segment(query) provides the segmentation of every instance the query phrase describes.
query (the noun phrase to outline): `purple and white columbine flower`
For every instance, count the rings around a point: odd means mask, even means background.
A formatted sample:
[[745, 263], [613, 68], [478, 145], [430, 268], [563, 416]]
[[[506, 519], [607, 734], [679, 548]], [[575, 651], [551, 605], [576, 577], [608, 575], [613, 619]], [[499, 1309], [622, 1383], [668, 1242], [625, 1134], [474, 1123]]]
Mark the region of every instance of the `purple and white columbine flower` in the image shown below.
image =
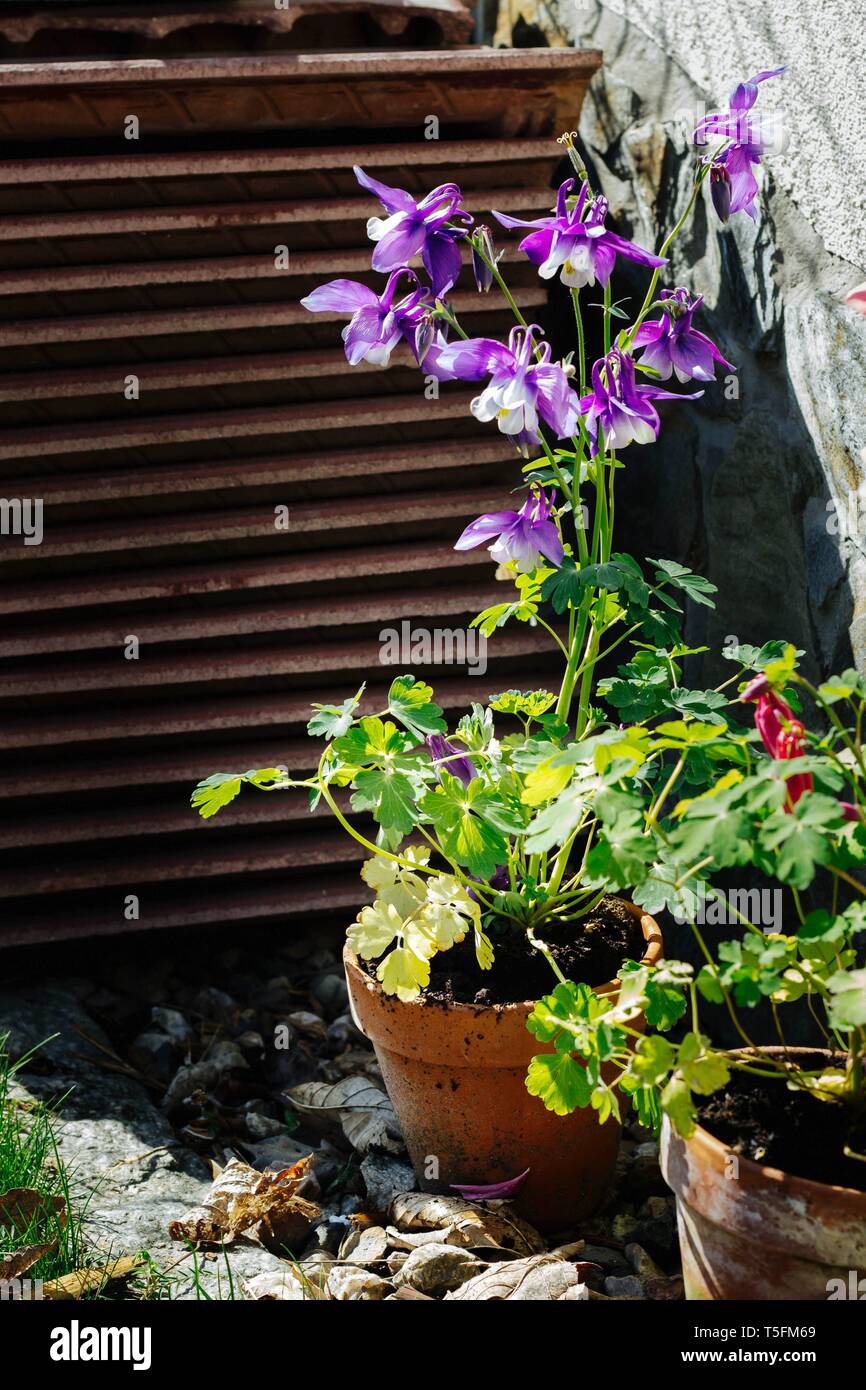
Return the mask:
[[641, 364], [654, 370], [661, 379], [668, 379], [673, 371], [680, 383], [692, 379], [711, 381], [715, 379], [715, 361], [734, 371], [733, 365], [725, 359], [710, 338], [692, 326], [692, 318], [702, 301], [703, 295], [692, 300], [687, 289], [679, 288], [673, 291], [663, 290], [660, 297], [667, 305], [659, 320], [642, 322], [633, 339], [633, 347], [645, 349], [640, 359]]
[[[595, 456], [601, 448], [622, 449], [632, 442], [645, 444], [656, 441], [660, 427], [660, 420], [653, 402], [662, 399], [681, 400], [686, 397], [652, 385], [636, 385], [634, 360], [615, 347], [606, 357], [596, 361], [591, 372], [592, 391], [579, 402], [592, 443], [591, 456]], [[691, 394], [688, 398], [695, 399], [704, 393], [700, 391]]]
[[539, 443], [539, 416], [561, 439], [573, 435], [578, 422], [579, 400], [563, 367], [550, 361], [551, 349], [547, 342], [535, 346], [534, 335], [541, 332], [537, 325], [512, 328], [507, 346], [488, 338], [468, 339], [448, 344], [438, 352], [438, 367], [454, 377], [466, 380], [490, 379], [484, 391], [471, 402], [472, 414], [482, 422], [496, 420], [499, 430], [523, 450]]
[[754, 220], [757, 215], [755, 202], [758, 186], [752, 167], [760, 165], [762, 155], [780, 152], [788, 137], [776, 115], [751, 115], [752, 109], [758, 96], [759, 84], [782, 73], [785, 67], [765, 70], [738, 85], [732, 93], [727, 111], [711, 113], [703, 118], [694, 129], [693, 144], [703, 145], [713, 138], [731, 141], [712, 161], [710, 177], [713, 202], [720, 219], [725, 222], [730, 214], [743, 210]]
[[476, 767], [466, 752], [441, 734], [430, 734], [426, 740], [438, 779], [441, 783], [440, 771], [444, 770], [457, 778], [466, 786], [478, 775]]
[[555, 216], [528, 220], [493, 212], [505, 228], [528, 227], [535, 229], [520, 242], [520, 248], [538, 268], [541, 278], [550, 279], [560, 270], [560, 280], [569, 287], [606, 286], [618, 255], [647, 266], [658, 267], [667, 264], [666, 260], [653, 255], [607, 229], [604, 225], [609, 203], [602, 197], [597, 198], [584, 216], [588, 193], [587, 184], [583, 184], [572, 209], [568, 209], [568, 198], [574, 186], [574, 179], [569, 178], [559, 187]]
[[377, 244], [372, 257], [372, 268], [385, 273], [405, 265], [419, 254], [429, 275], [434, 298], [440, 297], [455, 284], [461, 269], [460, 241], [465, 238], [465, 230], [472, 222], [471, 216], [461, 207], [463, 194], [457, 184], [451, 183], [440, 185], [418, 202], [405, 190], [387, 186], [369, 176], [357, 165], [354, 171], [358, 183], [381, 201], [389, 216], [369, 218], [366, 234]]
[[[351, 315], [351, 321], [342, 331], [347, 360], [353, 366], [364, 360], [378, 366], [387, 367], [394, 347], [405, 337], [413, 341], [427, 291], [419, 283], [415, 272], [403, 266], [390, 275], [381, 296], [363, 283], [339, 278], [317, 288], [299, 302], [311, 312], [331, 312]], [[394, 303], [397, 284], [404, 275], [415, 285], [408, 295]]]
[[488, 547], [491, 557], [499, 563], [513, 562], [521, 573], [529, 573], [541, 565], [544, 556], [556, 566], [561, 564], [564, 552], [556, 522], [549, 520], [556, 496], [555, 490], [548, 498], [542, 489], [533, 487], [519, 512], [505, 511], [481, 515], [467, 526], [454, 546], [455, 550], [466, 550], [493, 540], [493, 544]]

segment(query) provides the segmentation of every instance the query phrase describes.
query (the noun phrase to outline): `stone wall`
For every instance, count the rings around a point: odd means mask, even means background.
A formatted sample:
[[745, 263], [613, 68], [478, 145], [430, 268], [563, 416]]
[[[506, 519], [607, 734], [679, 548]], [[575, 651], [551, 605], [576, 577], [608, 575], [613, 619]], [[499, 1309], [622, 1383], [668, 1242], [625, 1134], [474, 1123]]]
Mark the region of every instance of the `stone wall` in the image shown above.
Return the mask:
[[[788, 63], [786, 74], [762, 89], [761, 105], [781, 109], [791, 137], [785, 152], [766, 161], [757, 223], [740, 213], [723, 230], [707, 200], [675, 247], [668, 281], [705, 295], [703, 324], [738, 370], [692, 405], [667, 407], [661, 441], [655, 448], [629, 450], [621, 493], [628, 544], [639, 554], [679, 557], [708, 575], [721, 589], [717, 613], [697, 615], [691, 637], [710, 644], [703, 674], [712, 680], [725, 667], [716, 654], [727, 637], [752, 642], [784, 636], [808, 651], [813, 672], [826, 672], [851, 658], [866, 669], [866, 486], [859, 506], [855, 490], [864, 481], [866, 320], [843, 305], [844, 293], [866, 277], [866, 175], [863, 164], [866, 106], [856, 59], [866, 27], [864, 0], [815, 7], [797, 0], [739, 0], [707, 10], [687, 0], [558, 0], [557, 18], [578, 43], [602, 47], [606, 61], [584, 105], [580, 133], [589, 163], [619, 231], [653, 248], [687, 201], [694, 163], [687, 136], [703, 111], [723, 108], [735, 82], [764, 67]], [[616, 296], [642, 295], [645, 278], [623, 275], [615, 285]]]

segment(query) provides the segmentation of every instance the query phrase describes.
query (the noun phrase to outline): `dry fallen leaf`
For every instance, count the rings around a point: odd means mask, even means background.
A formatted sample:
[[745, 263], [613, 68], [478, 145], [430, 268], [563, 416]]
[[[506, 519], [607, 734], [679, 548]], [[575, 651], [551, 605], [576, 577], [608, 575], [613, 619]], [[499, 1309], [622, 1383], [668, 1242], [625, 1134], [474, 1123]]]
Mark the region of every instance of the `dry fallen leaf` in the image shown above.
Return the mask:
[[36, 1223], [51, 1219], [64, 1228], [67, 1220], [65, 1199], [61, 1196], [52, 1196], [30, 1188], [13, 1188], [0, 1195], [0, 1225], [25, 1233]]
[[575, 1267], [551, 1254], [547, 1253], [509, 1262], [500, 1262], [492, 1265], [454, 1291], [446, 1294], [446, 1300], [519, 1301], [557, 1301], [564, 1298], [585, 1302], [588, 1298], [588, 1291]]
[[395, 1284], [403, 1286], [407, 1285], [432, 1296], [441, 1295], [456, 1289], [485, 1270], [487, 1264], [466, 1250], [439, 1243], [423, 1245], [410, 1252], [394, 1279]]
[[366, 1270], [354, 1265], [335, 1265], [330, 1271], [325, 1291], [331, 1299], [339, 1301], [380, 1301], [395, 1290], [393, 1284]]
[[32, 1268], [43, 1256], [56, 1248], [56, 1241], [45, 1244], [30, 1245], [10, 1254], [0, 1256], [0, 1281], [16, 1279]]
[[340, 1128], [353, 1148], [363, 1155], [373, 1146], [395, 1153], [402, 1153], [404, 1149], [396, 1116], [388, 1096], [365, 1077], [349, 1076], [334, 1083], [310, 1082], [285, 1090], [284, 1095], [296, 1109], [302, 1112], [308, 1125], [323, 1132]]
[[243, 1291], [247, 1299], [261, 1301], [320, 1301], [326, 1297], [325, 1293], [311, 1281], [295, 1266], [288, 1266], [285, 1271], [277, 1271], [260, 1274], [242, 1284]]
[[126, 1278], [144, 1263], [139, 1257], [124, 1257], [104, 1266], [79, 1270], [56, 1279], [47, 1281], [43, 1284], [43, 1297], [58, 1300], [82, 1298], [84, 1294], [97, 1291], [109, 1283]]
[[505, 1202], [495, 1202], [485, 1206], [470, 1204], [464, 1198], [416, 1193], [405, 1193], [396, 1195], [391, 1204], [389, 1216], [402, 1233], [419, 1233], [431, 1230], [447, 1233], [439, 1236], [440, 1242], [468, 1249], [501, 1249], [505, 1255], [529, 1255], [545, 1251], [545, 1242], [536, 1230], [516, 1214], [512, 1206]]
[[170, 1238], [201, 1244], [219, 1244], [234, 1240], [240, 1233], [248, 1231], [256, 1236], [266, 1248], [279, 1252], [291, 1250], [302, 1243], [320, 1213], [319, 1207], [298, 1195], [296, 1189], [307, 1178], [311, 1160], [310, 1156], [279, 1173], [263, 1173], [234, 1158], [218, 1173], [202, 1205], [188, 1212], [185, 1217], [170, 1222], [168, 1228]]

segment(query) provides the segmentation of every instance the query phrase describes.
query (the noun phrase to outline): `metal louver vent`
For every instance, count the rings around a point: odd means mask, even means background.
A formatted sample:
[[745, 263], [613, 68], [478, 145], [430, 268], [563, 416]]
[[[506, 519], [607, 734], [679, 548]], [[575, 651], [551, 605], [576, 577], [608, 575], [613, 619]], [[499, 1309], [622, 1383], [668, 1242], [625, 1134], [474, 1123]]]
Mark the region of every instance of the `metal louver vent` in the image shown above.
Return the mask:
[[[78, 64], [73, 82], [60, 64], [10, 65], [0, 71], [0, 121], [7, 153], [0, 167], [0, 497], [43, 499], [43, 543], [0, 536], [0, 941], [10, 943], [156, 927], [229, 922], [351, 909], [361, 899], [356, 845], [294, 796], [250, 793], [206, 826], [187, 807], [192, 783], [213, 771], [284, 763], [296, 772], [312, 768], [317, 745], [303, 733], [311, 699], [342, 698], [373, 672], [367, 706], [374, 709], [398, 667], [379, 666], [381, 628], [464, 628], [478, 608], [501, 597], [485, 551], [457, 555], [452, 540], [473, 514], [504, 505], [520, 473], [508, 444], [470, 419], [468, 389], [453, 384], [432, 402], [408, 353], [387, 371], [346, 367], [336, 321], [304, 313], [297, 301], [317, 283], [337, 275], [371, 279], [363, 221], [379, 208], [354, 183], [353, 163], [417, 192], [456, 178], [474, 215], [488, 221], [491, 207], [533, 215], [549, 207], [557, 128], [574, 123], [598, 54], [474, 51], [407, 55], [307, 54], [254, 59]], [[486, 676], [447, 666], [425, 671], [448, 712], [505, 685], [543, 680], [550, 639], [522, 626], [491, 642]], [[454, 301], [472, 333], [501, 332], [508, 320], [463, 280]], [[515, 260], [509, 274], [526, 317], [544, 316], [545, 293], [537, 277]], [[440, 139], [424, 140], [423, 114], [440, 112]], [[122, 135], [127, 114], [141, 113], [138, 142]], [[124, 915], [128, 894], [139, 898], [137, 921]], [[279, 268], [278, 245], [288, 246], [288, 268]], [[274, 523], [288, 507], [288, 530]]]

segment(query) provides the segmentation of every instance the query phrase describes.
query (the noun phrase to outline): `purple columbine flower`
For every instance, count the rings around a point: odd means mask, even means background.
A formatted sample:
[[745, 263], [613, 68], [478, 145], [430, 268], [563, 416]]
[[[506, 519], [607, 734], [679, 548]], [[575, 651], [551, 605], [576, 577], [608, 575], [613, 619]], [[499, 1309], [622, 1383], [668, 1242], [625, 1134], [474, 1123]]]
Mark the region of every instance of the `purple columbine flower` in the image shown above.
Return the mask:
[[453, 377], [468, 380], [490, 379], [484, 391], [471, 402], [471, 410], [476, 419], [484, 422], [496, 419], [499, 430], [524, 451], [539, 443], [539, 416], [562, 438], [573, 435], [578, 422], [579, 400], [563, 367], [550, 361], [551, 349], [547, 343], [536, 346], [533, 335], [541, 332], [536, 324], [512, 329], [507, 347], [495, 340], [485, 338], [469, 339], [449, 344], [438, 353], [438, 366]]
[[501, 225], [507, 228], [530, 227], [534, 229], [519, 245], [532, 263], [538, 266], [540, 277], [550, 280], [559, 269], [562, 283], [574, 288], [607, 284], [618, 254], [646, 266], [657, 267], [667, 264], [666, 260], [655, 256], [605, 228], [604, 223], [608, 210], [608, 202], [603, 196], [596, 199], [584, 217], [588, 194], [586, 182], [582, 185], [574, 205], [569, 211], [568, 198], [576, 182], [569, 177], [559, 188], [555, 216], [532, 220], [525, 220], [494, 212]]
[[454, 546], [454, 550], [466, 550], [493, 540], [488, 552], [499, 563], [513, 562], [521, 573], [529, 573], [541, 565], [545, 557], [557, 566], [561, 564], [564, 552], [557, 525], [549, 519], [555, 502], [555, 490], [548, 498], [542, 489], [533, 487], [519, 512], [507, 511], [484, 514], [467, 526]]
[[[662, 399], [681, 400], [683, 396], [652, 385], [636, 385], [634, 363], [632, 357], [614, 348], [608, 355], [594, 363], [591, 375], [593, 391], [580, 400], [580, 408], [592, 441], [591, 453], [594, 458], [601, 448], [620, 449], [632, 442], [646, 444], [657, 440], [661, 422], [653, 402]], [[695, 399], [704, 393], [696, 392], [687, 398]]]
[[[338, 279], [318, 287], [299, 302], [311, 312], [332, 312], [351, 315], [351, 321], [342, 331], [347, 360], [354, 366], [364, 359], [377, 366], [387, 367], [394, 348], [404, 336], [413, 341], [418, 320], [422, 314], [426, 291], [419, 283], [414, 271], [402, 266], [390, 275], [381, 296], [367, 286], [352, 280]], [[407, 276], [416, 288], [394, 304], [397, 284], [402, 276]]]
[[433, 295], [438, 298], [455, 284], [461, 269], [460, 241], [466, 236], [465, 230], [472, 222], [472, 218], [461, 206], [463, 194], [457, 184], [451, 183], [440, 185], [418, 202], [405, 190], [390, 187], [370, 177], [357, 165], [354, 170], [357, 182], [381, 201], [388, 215], [384, 218], [372, 217], [367, 223], [367, 235], [377, 244], [372, 257], [372, 268], [386, 272], [405, 265], [419, 254], [430, 278]]
[[715, 379], [715, 361], [734, 371], [733, 365], [725, 359], [710, 338], [692, 326], [692, 318], [702, 301], [703, 295], [692, 300], [687, 289], [680, 288], [673, 291], [663, 290], [660, 296], [667, 306], [659, 319], [641, 324], [633, 338], [633, 347], [645, 349], [640, 359], [641, 364], [653, 369], [661, 379], [668, 379], [673, 371], [680, 383], [692, 379], [711, 381]]
[[[426, 740], [438, 778], [441, 782], [440, 771], [443, 770], [458, 778], [466, 787], [478, 774], [474, 764], [465, 751], [440, 734], [430, 734]], [[441, 763], [442, 767], [437, 766]]]
[[779, 152], [784, 146], [786, 134], [776, 116], [751, 115], [752, 109], [758, 96], [759, 84], [782, 73], [785, 67], [760, 72], [737, 86], [731, 95], [727, 112], [710, 113], [699, 122], [693, 134], [693, 143], [704, 146], [710, 138], [719, 138], [731, 142], [711, 160], [711, 191], [716, 211], [723, 222], [733, 213], [742, 210], [755, 220], [757, 213], [755, 202], [758, 186], [752, 167], [760, 165], [763, 154]]

